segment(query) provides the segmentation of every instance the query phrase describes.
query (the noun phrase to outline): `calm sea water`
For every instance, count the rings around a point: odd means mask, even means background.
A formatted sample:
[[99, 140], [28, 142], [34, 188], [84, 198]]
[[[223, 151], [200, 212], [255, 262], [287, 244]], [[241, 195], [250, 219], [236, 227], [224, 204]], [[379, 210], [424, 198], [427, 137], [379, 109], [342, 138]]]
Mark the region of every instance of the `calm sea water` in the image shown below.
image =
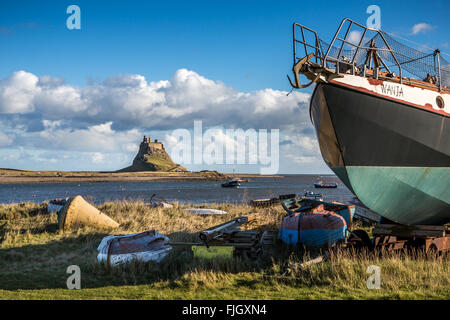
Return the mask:
[[338, 189], [314, 189], [313, 184], [319, 176], [313, 175], [287, 175], [280, 178], [270, 178], [266, 177], [252, 178], [250, 182], [242, 183], [241, 188], [222, 188], [220, 182], [204, 181], [168, 181], [160, 182], [156, 181], [144, 182], [103, 182], [81, 183], [47, 184], [0, 184], [0, 203], [14, 203], [27, 201], [34, 202], [40, 202], [57, 198], [63, 198], [81, 195], [90, 201], [98, 204], [106, 201], [123, 200], [141, 200], [148, 201], [153, 194], [168, 201], [178, 201], [182, 203], [192, 203], [229, 202], [238, 203], [247, 202], [252, 199], [275, 197], [281, 194], [302, 194], [306, 191], [322, 192], [325, 200], [347, 201], [352, 199], [353, 195], [335, 176], [321, 176], [325, 183], [338, 182]]

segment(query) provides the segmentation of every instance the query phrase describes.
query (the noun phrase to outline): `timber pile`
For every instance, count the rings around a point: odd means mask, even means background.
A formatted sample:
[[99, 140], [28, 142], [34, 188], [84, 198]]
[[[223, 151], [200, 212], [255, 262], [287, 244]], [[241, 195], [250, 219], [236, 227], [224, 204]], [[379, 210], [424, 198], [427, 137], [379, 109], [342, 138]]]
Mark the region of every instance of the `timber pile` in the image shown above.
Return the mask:
[[277, 238], [278, 230], [265, 230], [261, 236], [260, 240], [260, 244], [263, 246], [269, 246], [275, 244], [275, 243], [277, 240]]
[[373, 232], [372, 232], [374, 236], [379, 236], [394, 235], [398, 237], [444, 237], [448, 231], [450, 233], [450, 228], [447, 226], [418, 225], [413, 226], [409, 226], [390, 224], [379, 224], [374, 227]]
[[234, 256], [245, 256], [254, 259], [261, 253], [262, 247], [260, 242], [261, 238], [261, 231], [246, 231], [240, 230], [241, 226], [255, 220], [257, 216], [253, 215], [251, 216], [246, 216], [240, 217], [203, 231], [199, 235], [199, 239], [207, 246], [214, 246], [218, 245], [223, 246], [234, 246]]
[[239, 246], [236, 246], [234, 250], [234, 256], [241, 256], [256, 259], [258, 255], [263, 251], [259, 243], [260, 237], [260, 232], [254, 231], [236, 231], [224, 236], [225, 238], [229, 237], [228, 240], [231, 243], [235, 244], [239, 244]]

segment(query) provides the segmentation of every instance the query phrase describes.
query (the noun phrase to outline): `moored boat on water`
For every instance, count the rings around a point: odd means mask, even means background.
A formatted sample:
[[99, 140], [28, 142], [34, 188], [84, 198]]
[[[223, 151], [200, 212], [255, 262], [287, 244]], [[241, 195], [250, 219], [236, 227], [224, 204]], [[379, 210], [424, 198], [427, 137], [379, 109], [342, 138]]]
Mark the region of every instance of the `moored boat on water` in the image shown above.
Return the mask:
[[314, 185], [315, 188], [337, 188], [337, 184], [335, 183], [327, 183], [319, 182], [315, 182]]
[[[359, 199], [370, 210], [392, 221], [405, 225], [444, 224], [450, 221], [450, 67], [438, 50], [426, 54], [405, 46], [383, 31], [368, 28], [349, 19], [344, 19], [329, 45], [320, 39], [315, 31], [299, 24], [294, 24], [294, 68], [295, 81], [290, 83], [296, 88], [304, 88], [316, 82], [310, 105], [310, 115], [317, 134], [322, 155], [327, 164], [341, 180]], [[300, 84], [299, 73], [304, 75], [311, 81], [305, 85]], [[356, 42], [349, 38], [360, 30], [361, 37]], [[313, 41], [306, 41], [305, 34], [312, 35]], [[304, 50], [305, 56], [299, 56], [299, 50]]]
[[312, 199], [316, 200], [323, 201], [323, 194], [321, 193], [315, 193], [310, 191], [306, 191], [303, 195], [299, 196], [302, 198], [307, 199]]
[[240, 186], [240, 181], [236, 179], [232, 179], [228, 181], [221, 184], [222, 187], [227, 188], [236, 188]]

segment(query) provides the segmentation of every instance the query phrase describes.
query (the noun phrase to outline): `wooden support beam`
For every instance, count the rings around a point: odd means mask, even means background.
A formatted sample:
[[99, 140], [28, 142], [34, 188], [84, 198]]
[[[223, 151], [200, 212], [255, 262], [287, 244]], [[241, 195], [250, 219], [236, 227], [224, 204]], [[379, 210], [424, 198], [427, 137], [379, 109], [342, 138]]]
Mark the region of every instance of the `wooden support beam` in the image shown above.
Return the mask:
[[441, 237], [445, 236], [446, 231], [448, 227], [442, 226], [426, 226], [424, 225], [408, 226], [392, 224], [379, 224], [374, 227], [372, 234], [375, 236], [390, 235], [398, 237], [419, 237], [423, 238], [432, 237]]

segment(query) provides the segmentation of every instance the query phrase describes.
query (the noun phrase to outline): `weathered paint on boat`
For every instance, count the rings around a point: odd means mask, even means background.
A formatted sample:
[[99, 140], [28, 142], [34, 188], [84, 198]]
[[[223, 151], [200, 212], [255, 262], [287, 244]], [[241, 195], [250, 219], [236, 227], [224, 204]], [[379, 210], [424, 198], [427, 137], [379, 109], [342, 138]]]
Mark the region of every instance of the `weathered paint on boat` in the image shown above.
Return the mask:
[[103, 262], [111, 266], [116, 266], [134, 261], [146, 262], [151, 261], [159, 262], [168, 254], [172, 247], [167, 244], [170, 239], [154, 230], [150, 230], [145, 232], [125, 235], [113, 235], [103, 238], [97, 249], [98, 253], [97, 259], [99, 263]]
[[346, 169], [351, 184], [355, 192], [363, 203], [377, 213], [386, 218], [394, 221], [407, 222], [412, 225], [427, 224], [440, 224], [446, 221], [442, 218], [449, 214], [450, 192], [450, 188], [443, 186], [442, 181], [450, 181], [450, 168], [406, 168], [349, 166]]
[[344, 219], [340, 216], [334, 213], [325, 211], [319, 211], [317, 212], [299, 212], [285, 217], [282, 222], [278, 237], [285, 243], [292, 245], [300, 244], [309, 247], [318, 247], [328, 245], [332, 245], [345, 238], [347, 229], [347, 225]]
[[335, 213], [343, 218], [347, 224], [348, 228], [352, 228], [352, 225], [355, 212], [355, 205], [349, 205], [337, 202], [326, 202], [321, 199], [317, 199], [307, 198], [303, 196], [302, 197], [287, 199], [282, 201], [282, 205], [289, 215], [290, 214], [303, 211], [312, 210], [317, 211], [317, 208], [321, 207], [326, 211]]
[[333, 202], [335, 203], [329, 204], [329, 206], [333, 206], [328, 209], [326, 204], [325, 209], [332, 211], [341, 216], [345, 220], [348, 227], [351, 228], [352, 225], [355, 212], [355, 206], [353, 205], [346, 205], [339, 203]]
[[[435, 111], [434, 101], [437, 96], [420, 89], [411, 89], [404, 85], [399, 85], [405, 92], [404, 101], [398, 101], [374, 91], [383, 84], [374, 85], [359, 77], [344, 74], [344, 78], [336, 78], [331, 84], [318, 84], [314, 91], [310, 109], [311, 118], [316, 130], [322, 155], [327, 164], [350, 190], [371, 210], [390, 220], [406, 225], [429, 224], [444, 224], [450, 222], [450, 142], [450, 119], [448, 113]], [[417, 106], [418, 100], [429, 101], [433, 109], [422, 108]], [[448, 95], [443, 94], [444, 99], [448, 100]], [[355, 86], [349, 85], [355, 80]]]

